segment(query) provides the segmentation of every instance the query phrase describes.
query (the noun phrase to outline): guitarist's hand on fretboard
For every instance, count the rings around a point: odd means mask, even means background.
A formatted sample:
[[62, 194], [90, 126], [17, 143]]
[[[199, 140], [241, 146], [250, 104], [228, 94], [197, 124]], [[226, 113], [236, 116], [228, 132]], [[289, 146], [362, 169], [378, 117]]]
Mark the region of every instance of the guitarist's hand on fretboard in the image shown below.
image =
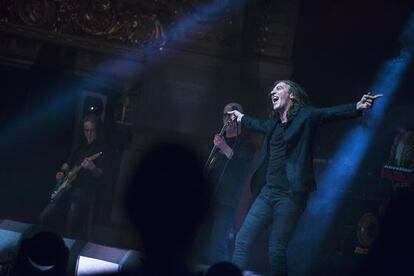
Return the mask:
[[96, 164], [95, 166], [94, 162], [87, 158], [86, 158], [82, 161], [81, 166], [82, 168], [92, 171], [96, 169]]
[[81, 167], [85, 169], [91, 171], [95, 178], [96, 177], [100, 177], [102, 173], [102, 169], [98, 168], [93, 161], [89, 158], [86, 158], [82, 161], [81, 166]]
[[[64, 173], [60, 171], [56, 174], [56, 178], [58, 182], [51, 195], [51, 200], [52, 202], [56, 200], [67, 190], [71, 188], [72, 184], [76, 177], [78, 172], [82, 169], [90, 170], [95, 177], [99, 177], [102, 173], [102, 170], [95, 165], [93, 161], [97, 158], [102, 155], [101, 151], [84, 159], [80, 165], [75, 165], [69, 172], [68, 170], [64, 178]], [[58, 178], [60, 178], [60, 182]]]

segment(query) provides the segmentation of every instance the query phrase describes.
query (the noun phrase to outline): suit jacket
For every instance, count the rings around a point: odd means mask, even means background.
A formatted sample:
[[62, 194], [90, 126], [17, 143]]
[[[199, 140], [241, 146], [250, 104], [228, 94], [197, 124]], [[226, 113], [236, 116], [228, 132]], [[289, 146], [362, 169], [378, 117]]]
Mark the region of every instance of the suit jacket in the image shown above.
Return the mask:
[[[354, 118], [362, 115], [362, 111], [356, 110], [356, 103], [353, 103], [326, 108], [317, 108], [310, 106], [306, 106], [300, 109], [294, 118], [286, 126], [283, 138], [286, 144], [286, 172], [290, 187], [293, 192], [305, 193], [313, 191], [316, 189], [315, 177], [313, 167], [313, 145], [315, 133], [318, 126], [324, 123], [343, 119]], [[276, 119], [269, 119], [265, 120], [254, 118], [246, 115], [242, 117], [242, 124], [246, 127], [254, 131], [261, 132], [264, 136], [258, 158], [254, 167], [254, 174], [251, 183], [252, 194], [257, 195], [266, 181], [266, 177], [268, 161], [268, 154], [269, 140], [275, 127], [281, 123]]]
[[251, 166], [255, 150], [254, 145], [251, 141], [241, 134], [237, 139], [236, 144], [230, 145], [233, 149], [233, 157], [229, 160], [223, 154], [218, 151], [216, 153], [216, 157], [212, 163], [210, 174], [214, 182], [214, 200], [218, 203], [229, 206], [235, 210], [238, 206], [243, 186], [246, 182]]

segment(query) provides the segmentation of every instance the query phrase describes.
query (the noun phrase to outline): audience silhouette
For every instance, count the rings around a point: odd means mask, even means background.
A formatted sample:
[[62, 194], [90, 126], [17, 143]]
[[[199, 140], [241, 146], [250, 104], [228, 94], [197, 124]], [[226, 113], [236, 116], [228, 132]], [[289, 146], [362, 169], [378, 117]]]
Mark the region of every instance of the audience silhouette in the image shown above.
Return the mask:
[[196, 249], [195, 244], [198, 237], [198, 231], [209, 215], [210, 209], [210, 186], [203, 172], [202, 164], [194, 152], [183, 144], [176, 142], [165, 142], [155, 144], [151, 149], [144, 153], [133, 174], [126, 192], [126, 210], [129, 217], [136, 229], [143, 246], [143, 258], [141, 266], [135, 271], [119, 273], [123, 275], [195, 275], [194, 253]]
[[243, 274], [241, 270], [235, 265], [229, 262], [218, 262], [210, 267], [205, 274], [205, 276], [242, 276]]
[[69, 251], [64, 242], [62, 237], [55, 233], [44, 231], [42, 231], [35, 234], [30, 238], [23, 239], [20, 245], [15, 262], [14, 268], [12, 272], [12, 276], [35, 276], [39, 275], [50, 276], [55, 276], [66, 275], [67, 264], [68, 264]]

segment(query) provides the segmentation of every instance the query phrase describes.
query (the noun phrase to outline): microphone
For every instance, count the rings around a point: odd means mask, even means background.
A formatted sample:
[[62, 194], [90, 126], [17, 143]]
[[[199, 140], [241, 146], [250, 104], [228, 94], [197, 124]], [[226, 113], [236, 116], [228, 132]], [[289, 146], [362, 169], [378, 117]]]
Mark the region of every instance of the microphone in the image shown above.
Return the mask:
[[[230, 115], [230, 119], [233, 124], [235, 123], [236, 127], [236, 131], [238, 132], [238, 127], [239, 127], [236, 120], [237, 119], [236, 116], [232, 115], [231, 117]], [[233, 105], [232, 107], [232, 111], [236, 111], [235, 110], [239, 111], [239, 110], [236, 105]]]
[[[226, 112], [227, 115], [231, 115], [229, 121], [233, 123], [236, 119], [236, 116], [233, 115], [228, 112]], [[231, 111], [240, 111], [236, 105], [234, 105], [231, 107]]]

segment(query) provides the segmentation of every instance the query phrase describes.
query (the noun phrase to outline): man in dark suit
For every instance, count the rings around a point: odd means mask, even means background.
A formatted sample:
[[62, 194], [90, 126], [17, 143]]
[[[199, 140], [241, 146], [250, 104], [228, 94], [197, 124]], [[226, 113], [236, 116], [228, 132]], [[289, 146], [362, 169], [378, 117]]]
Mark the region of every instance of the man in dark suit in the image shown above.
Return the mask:
[[223, 123], [227, 126], [223, 134], [215, 134], [213, 143], [218, 150], [215, 153], [209, 164], [208, 173], [214, 185], [213, 190], [213, 194], [214, 214], [212, 218], [208, 240], [209, 241], [205, 251], [207, 251], [204, 262], [208, 264], [214, 264], [220, 261], [229, 261], [231, 256], [230, 251], [230, 233], [234, 226], [235, 218], [241, 195], [243, 186], [246, 182], [249, 174], [255, 149], [253, 144], [247, 137], [243, 135], [240, 123], [233, 121], [229, 121], [231, 115], [226, 112], [236, 110], [243, 112], [243, 107], [238, 103], [232, 102], [225, 105], [223, 112]]
[[273, 108], [272, 119], [262, 120], [245, 115], [238, 111], [230, 111], [234, 119], [240, 122], [247, 128], [264, 134], [264, 138], [252, 181], [253, 192], [257, 197], [250, 209], [236, 238], [236, 245], [232, 261], [243, 270], [247, 268], [248, 262], [248, 252], [258, 235], [267, 225], [271, 224], [271, 232], [269, 240], [269, 256], [272, 275], [287, 275], [287, 259], [286, 254], [289, 241], [301, 214], [306, 206], [309, 193], [315, 190], [316, 186], [313, 168], [313, 154], [312, 149], [315, 132], [317, 127], [326, 122], [361, 116], [363, 110], [371, 108], [375, 99], [382, 95], [365, 94], [359, 102], [327, 108], [316, 108], [309, 105], [309, 98], [305, 91], [297, 84], [288, 80], [276, 82], [270, 96]]

